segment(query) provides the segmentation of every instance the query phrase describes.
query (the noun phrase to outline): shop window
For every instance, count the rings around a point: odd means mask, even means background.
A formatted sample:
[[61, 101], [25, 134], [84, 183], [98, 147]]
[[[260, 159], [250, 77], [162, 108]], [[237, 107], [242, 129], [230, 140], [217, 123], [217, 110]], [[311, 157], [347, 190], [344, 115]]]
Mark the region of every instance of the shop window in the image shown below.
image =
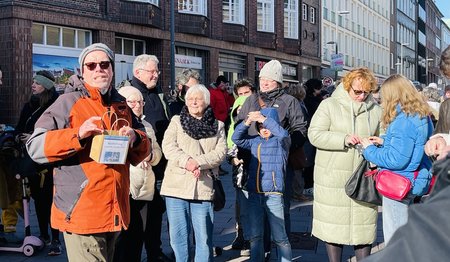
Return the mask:
[[32, 35], [33, 43], [40, 44], [44, 44], [44, 25], [38, 24], [33, 24], [32, 29]]
[[242, 24], [243, 26], [245, 23], [245, 13], [244, 0], [223, 0], [223, 22], [228, 23]]
[[46, 41], [47, 45], [61, 46], [60, 45], [60, 29], [59, 27], [47, 26], [47, 34]]
[[49, 25], [36, 23], [33, 23], [32, 30], [32, 36], [34, 44], [44, 45], [73, 48], [83, 49], [84, 48], [92, 43], [91, 31], [84, 30], [72, 28]]
[[121, 55], [133, 56], [137, 56], [145, 53], [145, 42], [141, 40], [126, 38], [116, 37], [115, 40], [115, 53]]
[[63, 46], [66, 47], [70, 47], [75, 48], [76, 43], [75, 40], [75, 30], [73, 29], [63, 28]]
[[274, 32], [274, 1], [272, 0], [258, 0], [257, 3], [257, 30], [260, 31], [270, 32]]
[[200, 15], [207, 16], [207, 1], [205, 0], [178, 0], [178, 12], [183, 13], [195, 14]]
[[298, 0], [284, 0], [284, 36], [285, 38], [298, 39], [298, 19], [299, 15], [298, 10]]

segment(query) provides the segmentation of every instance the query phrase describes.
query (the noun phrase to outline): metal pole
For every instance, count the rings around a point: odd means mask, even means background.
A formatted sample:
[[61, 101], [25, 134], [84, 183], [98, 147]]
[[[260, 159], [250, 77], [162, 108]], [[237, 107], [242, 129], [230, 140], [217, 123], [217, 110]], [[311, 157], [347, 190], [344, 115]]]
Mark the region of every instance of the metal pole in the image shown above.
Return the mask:
[[401, 61], [401, 67], [400, 70], [402, 76], [403, 74], [403, 43], [401, 43], [401, 57], [400, 55]]
[[[335, 53], [337, 56], [338, 52], [338, 21], [339, 13], [337, 10], [336, 14], [335, 29]], [[335, 64], [335, 86], [337, 81], [338, 76], [338, 72]]]
[[[338, 79], [338, 71], [336, 65], [335, 66], [335, 83]], [[337, 56], [338, 52], [338, 44], [339, 43], [335, 42], [335, 53]]]
[[427, 57], [425, 61], [426, 63], [426, 73], [425, 80], [425, 84], [428, 85], [428, 65], [429, 67], [428, 62], [429, 62]]
[[171, 0], [170, 3], [170, 46], [170, 70], [171, 74], [170, 79], [170, 87], [172, 90], [176, 90], [175, 83], [175, 12], [174, 14], [175, 7], [174, 0]]

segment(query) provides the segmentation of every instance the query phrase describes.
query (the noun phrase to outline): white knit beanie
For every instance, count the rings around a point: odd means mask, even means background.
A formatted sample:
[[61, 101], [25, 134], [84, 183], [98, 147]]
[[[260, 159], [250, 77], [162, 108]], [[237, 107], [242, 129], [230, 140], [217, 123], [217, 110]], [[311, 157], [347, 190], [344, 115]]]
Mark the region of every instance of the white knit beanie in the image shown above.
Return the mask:
[[271, 79], [277, 82], [282, 84], [283, 82], [282, 66], [280, 62], [277, 60], [272, 60], [270, 61], [264, 65], [259, 74], [259, 78], [263, 77], [266, 78]]

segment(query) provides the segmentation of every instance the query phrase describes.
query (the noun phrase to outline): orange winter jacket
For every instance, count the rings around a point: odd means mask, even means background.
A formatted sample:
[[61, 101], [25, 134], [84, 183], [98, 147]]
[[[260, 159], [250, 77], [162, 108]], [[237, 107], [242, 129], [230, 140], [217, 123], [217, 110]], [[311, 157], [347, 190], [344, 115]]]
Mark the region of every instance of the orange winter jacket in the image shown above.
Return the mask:
[[[125, 118], [134, 128], [138, 127], [137, 122], [133, 122], [132, 112], [127, 106], [124, 98], [118, 94], [113, 87], [109, 94], [102, 96], [97, 89], [84, 84], [76, 91], [61, 95], [42, 115], [36, 123], [34, 132], [27, 143], [27, 149], [33, 160], [39, 163], [54, 163], [54, 194], [51, 215], [51, 223], [53, 227], [65, 232], [70, 232], [78, 234], [88, 234], [119, 231], [123, 228], [127, 228], [130, 220], [129, 193], [129, 164], [138, 165], [150, 152], [150, 142], [144, 132], [135, 129], [137, 139], [133, 146], [129, 148], [126, 165], [101, 164], [96, 162], [89, 157], [92, 141], [92, 137], [81, 140], [78, 139], [78, 132], [81, 125], [92, 116], [112, 116], [111, 121], [108, 117], [104, 117], [104, 129], [110, 129], [115, 119], [114, 112], [118, 118]], [[125, 124], [121, 121], [117, 129]], [[99, 123], [99, 127], [103, 124]]]

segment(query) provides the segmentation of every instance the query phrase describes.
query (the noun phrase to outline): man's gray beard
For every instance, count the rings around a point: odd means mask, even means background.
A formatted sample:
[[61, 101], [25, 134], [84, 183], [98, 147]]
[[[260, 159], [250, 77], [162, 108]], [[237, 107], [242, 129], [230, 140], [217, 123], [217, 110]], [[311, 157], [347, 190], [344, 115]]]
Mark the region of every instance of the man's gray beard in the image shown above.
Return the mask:
[[109, 88], [101, 88], [100, 91], [101, 94], [104, 95], [108, 92]]

